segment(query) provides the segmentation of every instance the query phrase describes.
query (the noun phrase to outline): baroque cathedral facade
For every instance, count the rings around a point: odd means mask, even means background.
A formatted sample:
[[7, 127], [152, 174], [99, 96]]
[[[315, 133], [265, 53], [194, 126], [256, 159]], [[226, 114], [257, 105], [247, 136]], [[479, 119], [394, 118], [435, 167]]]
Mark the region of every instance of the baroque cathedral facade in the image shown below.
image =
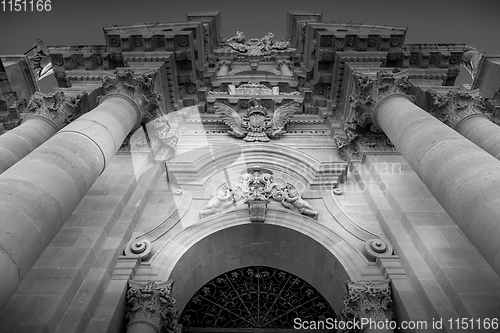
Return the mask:
[[[286, 40], [275, 40], [272, 33], [253, 39], [239, 31], [232, 38], [223, 39], [220, 11], [188, 13], [184, 22], [104, 26], [105, 45], [48, 47], [48, 54], [58, 86], [50, 95], [38, 92], [27, 57], [0, 57], [0, 114], [3, 127], [0, 146], [0, 332], [283, 332], [299, 329], [320, 332], [411, 332], [498, 331], [500, 316], [500, 56], [485, 55], [464, 44], [405, 44], [406, 27], [322, 20], [321, 12], [288, 11]], [[472, 87], [454, 85], [462, 64], [474, 78]]]

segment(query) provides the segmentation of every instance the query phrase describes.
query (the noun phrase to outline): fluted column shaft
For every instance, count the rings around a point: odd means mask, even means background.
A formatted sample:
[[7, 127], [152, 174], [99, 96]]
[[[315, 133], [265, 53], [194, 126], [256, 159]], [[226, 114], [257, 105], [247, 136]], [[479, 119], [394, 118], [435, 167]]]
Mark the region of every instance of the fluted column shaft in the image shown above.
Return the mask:
[[58, 129], [48, 121], [38, 117], [36, 118], [31, 118], [19, 126], [0, 136], [0, 174], [2, 173], [27, 155], [41, 144], [46, 141], [56, 133]]
[[65, 222], [116, 152], [127, 135], [140, 120], [140, 110], [131, 98], [120, 94], [112, 94], [106, 96], [98, 107], [82, 116], [60, 131], [18, 163], [0, 175], [0, 280], [2, 284], [0, 291], [0, 308], [4, 305], [16, 290], [18, 285]]
[[435, 197], [485, 259], [500, 276], [500, 243], [497, 238], [500, 233], [500, 161], [495, 158], [449, 127], [411, 102], [410, 98], [403, 94], [394, 94], [386, 97], [378, 102], [373, 115], [374, 124], [381, 128], [419, 176]]
[[456, 126], [456, 130], [465, 137], [489, 153], [496, 158], [500, 160], [500, 126], [497, 125], [484, 115], [478, 115], [463, 120]]

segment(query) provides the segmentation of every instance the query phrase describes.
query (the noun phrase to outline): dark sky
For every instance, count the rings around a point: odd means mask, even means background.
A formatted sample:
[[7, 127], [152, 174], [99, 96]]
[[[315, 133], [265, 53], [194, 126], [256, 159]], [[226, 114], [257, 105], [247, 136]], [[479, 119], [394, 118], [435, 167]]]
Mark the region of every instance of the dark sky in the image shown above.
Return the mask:
[[[233, 36], [237, 30], [243, 31], [247, 38], [261, 37], [269, 32], [273, 32], [277, 41], [285, 36], [286, 24], [286, 14], [288, 10], [309, 10], [323, 12], [323, 19], [404, 26], [409, 27], [405, 43], [465, 43], [489, 54], [500, 54], [500, 0], [476, 0], [472, 1], [456, 0], [415, 0], [411, 1], [365, 0], [318, 1], [314, 0], [289, 1], [261, 0], [234, 1], [144, 0], [85, 0], [81, 1], [67, 0], [51, 0], [51, 12], [24, 11], [18, 12], [11, 11], [0, 3], [0, 54], [23, 54], [40, 38], [44, 41], [44, 46], [67, 45], [87, 45], [104, 44], [104, 37], [102, 27], [107, 25], [177, 21], [185, 20], [185, 13], [192, 11], [220, 10], [222, 14], [223, 33], [225, 38]], [[41, 85], [42, 91], [49, 92], [56, 81], [48, 77]], [[464, 69], [459, 78], [458, 84], [469, 81], [468, 74]]]

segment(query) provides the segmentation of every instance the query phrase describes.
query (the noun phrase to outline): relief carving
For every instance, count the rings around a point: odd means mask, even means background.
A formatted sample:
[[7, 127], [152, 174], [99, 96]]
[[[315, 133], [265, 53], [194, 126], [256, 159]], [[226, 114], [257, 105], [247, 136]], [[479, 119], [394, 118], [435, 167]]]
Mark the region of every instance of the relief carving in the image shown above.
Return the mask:
[[354, 76], [356, 84], [355, 93], [349, 97], [350, 105], [350, 109], [343, 126], [343, 133], [337, 134], [335, 138], [340, 156], [346, 159], [359, 159], [363, 153], [371, 151], [382, 151], [395, 152], [396, 150], [394, 146], [387, 137], [376, 125], [373, 120], [373, 113], [378, 102], [390, 95], [398, 93], [409, 94], [414, 87], [403, 73], [397, 74], [382, 72], [378, 72], [374, 78], [355, 72]]
[[[140, 111], [140, 118], [143, 123], [153, 119], [157, 118], [159, 105], [160, 105], [160, 96], [153, 90], [153, 79], [152, 75], [142, 75], [135, 77], [132, 70], [124, 70], [117, 73], [115, 78], [108, 77], [104, 77], [102, 87], [106, 95], [111, 94], [121, 94], [126, 96], [135, 102]], [[103, 97], [99, 100], [102, 101]]]
[[288, 40], [284, 40], [277, 42], [273, 42], [274, 34], [270, 32], [261, 39], [255, 38], [250, 39], [247, 41], [243, 32], [237, 31], [236, 35], [226, 40], [225, 43], [229, 46], [235, 51], [239, 53], [251, 55], [255, 56], [264, 55], [269, 53], [273, 50], [295, 50], [290, 47], [290, 43]]
[[488, 117], [484, 114], [485, 108], [481, 94], [479, 90], [469, 91], [469, 92], [454, 90], [456, 91], [449, 91], [445, 94], [433, 91], [429, 91], [433, 99], [433, 106], [430, 114], [434, 116], [445, 124], [454, 129], [459, 125], [461, 121], [473, 116], [481, 116]]
[[236, 202], [235, 198], [235, 194], [232, 189], [227, 186], [227, 184], [223, 184], [213, 193], [211, 198], [205, 206], [199, 213], [200, 219], [219, 213], [231, 206]]
[[[344, 305], [339, 314], [339, 319], [345, 322], [360, 322], [362, 318], [369, 319], [375, 322], [380, 321], [390, 321], [394, 320], [394, 305], [391, 297], [390, 280], [386, 281], [358, 283], [346, 281], [347, 290], [347, 294], [344, 298]], [[356, 332], [360, 330], [352, 330]]]
[[256, 99], [252, 99], [253, 106], [247, 110], [247, 114], [242, 117], [233, 109], [226, 105], [219, 103], [215, 103], [216, 112], [220, 117], [224, 123], [230, 127], [228, 134], [237, 138], [242, 138], [246, 141], [251, 142], [267, 142], [278, 137], [282, 134], [286, 132], [285, 127], [288, 122], [292, 119], [295, 113], [299, 109], [299, 104], [294, 102], [288, 103], [280, 107], [274, 111], [274, 115], [270, 115], [264, 106], [260, 105]]
[[145, 282], [140, 282], [129, 280], [129, 288], [126, 297], [127, 298], [126, 317], [130, 319], [128, 327], [142, 323], [146, 323], [155, 327], [159, 332], [180, 333], [182, 329], [182, 325], [178, 321], [180, 313], [176, 305], [176, 296], [172, 293], [173, 281], [157, 283], [152, 281]]
[[242, 199], [244, 203], [248, 205], [251, 222], [264, 222], [266, 209], [268, 204], [271, 200], [279, 202], [285, 207], [295, 212], [317, 220], [319, 215], [307, 201], [302, 198], [295, 186], [281, 179], [274, 177], [271, 171], [259, 168], [249, 170], [238, 178], [238, 185], [231, 187], [225, 183], [217, 189], [208, 203], [199, 213], [200, 219], [223, 211]]
[[45, 95], [36, 92], [31, 98], [26, 109], [31, 113], [24, 120], [28, 119], [31, 117], [42, 117], [48, 120], [59, 130], [61, 129], [77, 118], [82, 115], [81, 110], [81, 101], [86, 97], [86, 93], [82, 93], [74, 97], [69, 98], [65, 96], [63, 92], [55, 92]]

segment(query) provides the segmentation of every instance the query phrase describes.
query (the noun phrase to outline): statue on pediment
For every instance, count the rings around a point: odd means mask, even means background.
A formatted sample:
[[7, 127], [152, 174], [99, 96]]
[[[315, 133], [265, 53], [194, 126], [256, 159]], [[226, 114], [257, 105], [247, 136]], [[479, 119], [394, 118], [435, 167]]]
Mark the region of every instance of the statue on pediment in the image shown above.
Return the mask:
[[226, 40], [226, 44], [230, 46], [234, 50], [240, 53], [244, 53], [250, 55], [261, 55], [266, 54], [274, 50], [282, 50], [289, 49], [290, 43], [288, 40], [284, 40], [277, 42], [273, 42], [274, 34], [270, 32], [261, 39], [255, 38], [250, 39], [246, 40], [244, 33], [240, 31], [237, 31], [236, 35]]

